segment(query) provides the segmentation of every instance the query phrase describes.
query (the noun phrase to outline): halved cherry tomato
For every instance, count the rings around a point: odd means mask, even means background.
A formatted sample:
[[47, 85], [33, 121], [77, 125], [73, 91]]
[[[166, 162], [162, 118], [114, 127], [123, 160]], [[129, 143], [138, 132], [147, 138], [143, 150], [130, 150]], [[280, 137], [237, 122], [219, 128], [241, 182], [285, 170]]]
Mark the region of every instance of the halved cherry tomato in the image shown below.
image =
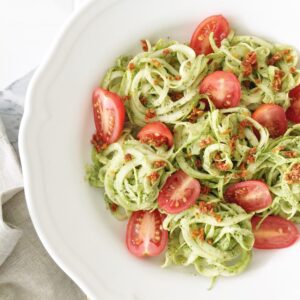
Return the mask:
[[224, 194], [224, 197], [227, 202], [233, 202], [239, 205], [247, 212], [251, 212], [260, 210], [265, 208], [271, 205], [272, 199], [268, 186], [264, 183], [260, 181], [256, 180], [250, 180], [230, 185], [226, 190]]
[[199, 181], [189, 176], [180, 169], [170, 176], [167, 180], [159, 194], [158, 199], [158, 206], [162, 209], [171, 214], [175, 214], [183, 211], [194, 205], [196, 200], [200, 196], [201, 187]]
[[233, 73], [225, 71], [217, 71], [210, 74], [204, 78], [200, 85], [199, 90], [201, 94], [207, 94], [211, 100], [217, 108], [224, 108], [235, 107], [239, 105], [241, 96], [241, 86], [239, 81], [237, 77]]
[[126, 244], [130, 252], [136, 256], [140, 257], [149, 256], [156, 256], [163, 252], [167, 244], [168, 240], [168, 231], [162, 229], [162, 224], [164, 217], [157, 209], [153, 211], [139, 211], [133, 212], [129, 220], [127, 225], [126, 240]]
[[227, 37], [230, 31], [230, 28], [227, 20], [221, 15], [215, 15], [207, 18], [200, 23], [194, 32], [190, 43], [190, 47], [193, 48], [197, 55], [202, 54], [206, 55], [213, 52], [209, 40], [209, 36], [212, 31], [214, 34], [214, 39], [218, 48], [220, 45], [222, 40]]
[[164, 144], [168, 146], [170, 149], [173, 145], [173, 136], [169, 128], [164, 124], [160, 122], [154, 122], [146, 125], [141, 129], [137, 136], [139, 140], [143, 143], [145, 143], [159, 147], [163, 145]]
[[287, 109], [286, 114], [287, 119], [295, 123], [300, 123], [300, 85], [299, 85], [293, 89], [289, 92], [289, 96], [291, 99], [291, 104], [289, 108]]
[[125, 110], [124, 105], [121, 99], [118, 95], [114, 93], [101, 88], [96, 88], [93, 93], [93, 103], [94, 121], [98, 136], [104, 143], [109, 144], [113, 143], [118, 140], [122, 132], [124, 124], [125, 114]]
[[287, 220], [277, 216], [268, 216], [261, 224], [257, 229], [257, 224], [261, 221], [261, 217], [255, 216], [251, 220], [252, 224], [252, 228], [255, 238], [254, 247], [258, 249], [274, 249], [285, 248], [290, 246], [298, 240], [299, 236], [299, 232], [296, 226], [291, 222]]
[[284, 109], [280, 106], [275, 104], [262, 104], [255, 110], [252, 116], [252, 118], [262, 125], [268, 129], [271, 138], [275, 138], [284, 134], [286, 131], [288, 127], [288, 123], [286, 117]]

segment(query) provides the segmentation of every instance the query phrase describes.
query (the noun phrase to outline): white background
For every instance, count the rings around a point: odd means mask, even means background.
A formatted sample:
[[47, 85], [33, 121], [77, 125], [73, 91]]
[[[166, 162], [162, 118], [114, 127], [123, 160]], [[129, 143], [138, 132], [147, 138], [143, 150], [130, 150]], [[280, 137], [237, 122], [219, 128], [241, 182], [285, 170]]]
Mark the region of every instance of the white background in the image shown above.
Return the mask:
[[54, 38], [63, 24], [75, 9], [87, 0], [0, 0], [0, 91], [12, 82], [37, 67], [46, 53]]

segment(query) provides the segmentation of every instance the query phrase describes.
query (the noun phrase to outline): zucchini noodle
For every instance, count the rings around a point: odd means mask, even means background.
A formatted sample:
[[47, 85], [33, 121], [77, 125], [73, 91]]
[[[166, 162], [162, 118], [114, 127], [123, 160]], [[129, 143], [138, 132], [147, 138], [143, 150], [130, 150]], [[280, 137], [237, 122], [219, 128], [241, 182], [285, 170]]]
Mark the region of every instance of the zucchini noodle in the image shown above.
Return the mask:
[[[92, 164], [86, 169], [86, 178], [91, 185], [98, 188], [104, 188], [105, 200], [112, 213], [119, 219], [128, 218], [132, 212], [142, 210], [152, 210], [158, 208], [157, 197], [168, 177], [179, 168], [191, 177], [201, 181], [202, 192], [195, 205], [178, 214], [167, 214], [162, 227], [169, 232], [169, 243], [164, 266], [175, 265], [193, 265], [197, 272], [207, 277], [232, 276], [241, 272], [249, 265], [254, 240], [250, 220], [253, 214], [246, 213], [242, 208], [235, 204], [229, 204], [224, 201], [223, 192], [229, 184], [252, 179], [262, 180], [266, 182], [272, 194], [273, 201], [271, 205], [258, 213], [263, 217], [273, 214], [300, 223], [300, 125], [290, 126], [285, 135], [274, 139], [270, 138], [267, 129], [251, 118], [252, 112], [262, 103], [275, 103], [286, 109], [290, 104], [289, 91], [300, 83], [300, 71], [296, 69], [298, 58], [296, 51], [290, 46], [273, 44], [256, 37], [235, 35], [232, 31], [218, 48], [211, 33], [209, 39], [213, 52], [207, 55], [196, 55], [193, 49], [186, 44], [168, 40], [158, 40], [155, 44], [145, 41], [145, 51], [132, 56], [120, 56], [114, 66], [108, 70], [101, 83], [101, 87], [120, 95], [125, 104], [127, 118], [121, 138], [116, 142], [105, 147], [97, 152], [95, 146], [92, 151]], [[239, 107], [216, 110], [208, 94], [199, 94], [199, 84], [209, 74], [217, 70], [232, 71], [240, 81], [242, 90], [241, 103]], [[175, 145], [171, 148], [150, 146], [139, 141], [136, 134], [144, 125], [156, 121], [164, 122], [173, 132]], [[205, 101], [209, 106], [204, 109]]]

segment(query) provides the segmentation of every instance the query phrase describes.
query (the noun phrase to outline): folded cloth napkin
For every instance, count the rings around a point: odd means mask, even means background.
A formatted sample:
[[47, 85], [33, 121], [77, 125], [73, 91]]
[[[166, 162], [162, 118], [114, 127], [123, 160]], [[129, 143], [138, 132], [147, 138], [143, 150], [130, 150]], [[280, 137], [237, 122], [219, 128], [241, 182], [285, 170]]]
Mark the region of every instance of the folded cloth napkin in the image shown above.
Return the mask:
[[2, 216], [2, 205], [17, 193], [23, 188], [22, 176], [19, 163], [15, 153], [7, 138], [4, 127], [0, 118], [0, 266], [12, 251], [16, 244], [21, 234], [21, 231], [13, 228], [4, 223]]

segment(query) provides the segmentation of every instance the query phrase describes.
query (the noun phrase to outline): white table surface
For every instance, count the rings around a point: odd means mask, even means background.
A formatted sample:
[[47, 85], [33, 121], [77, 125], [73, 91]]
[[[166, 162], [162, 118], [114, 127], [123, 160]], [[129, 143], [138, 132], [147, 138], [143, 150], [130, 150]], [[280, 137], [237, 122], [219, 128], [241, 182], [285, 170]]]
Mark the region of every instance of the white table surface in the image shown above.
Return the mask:
[[0, 90], [2, 90], [18, 78], [24, 75], [37, 67], [46, 53], [53, 39], [63, 24], [75, 9], [82, 4], [85, 0], [0, 0], [0, 36], [1, 40], [0, 55], [0, 64], [1, 68], [0, 75]]

